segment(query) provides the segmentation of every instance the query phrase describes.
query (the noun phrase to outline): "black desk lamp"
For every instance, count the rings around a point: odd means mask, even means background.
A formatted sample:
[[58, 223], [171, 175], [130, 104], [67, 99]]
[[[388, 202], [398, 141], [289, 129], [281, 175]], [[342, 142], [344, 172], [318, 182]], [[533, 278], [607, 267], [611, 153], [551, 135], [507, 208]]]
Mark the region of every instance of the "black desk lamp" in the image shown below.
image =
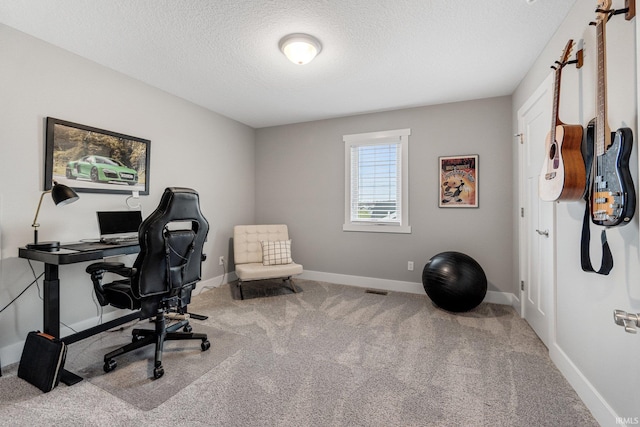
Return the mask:
[[65, 185], [59, 184], [54, 180], [52, 189], [44, 191], [41, 195], [40, 198], [32, 226], [34, 229], [34, 241], [26, 246], [29, 249], [46, 250], [50, 251], [59, 248], [60, 242], [56, 241], [38, 242], [38, 229], [39, 225], [37, 221], [42, 202], [45, 194], [50, 193], [55, 204], [58, 205], [65, 205], [74, 202], [80, 198], [73, 189]]

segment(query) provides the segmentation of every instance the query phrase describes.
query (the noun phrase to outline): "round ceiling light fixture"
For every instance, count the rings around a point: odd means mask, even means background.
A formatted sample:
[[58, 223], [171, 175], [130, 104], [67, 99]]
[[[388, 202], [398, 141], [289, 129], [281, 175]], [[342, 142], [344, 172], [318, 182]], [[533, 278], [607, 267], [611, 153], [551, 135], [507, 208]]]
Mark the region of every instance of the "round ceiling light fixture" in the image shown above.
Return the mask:
[[320, 41], [311, 35], [300, 33], [293, 33], [282, 38], [279, 43], [280, 49], [289, 60], [296, 64], [301, 65], [307, 64], [319, 54], [322, 48]]

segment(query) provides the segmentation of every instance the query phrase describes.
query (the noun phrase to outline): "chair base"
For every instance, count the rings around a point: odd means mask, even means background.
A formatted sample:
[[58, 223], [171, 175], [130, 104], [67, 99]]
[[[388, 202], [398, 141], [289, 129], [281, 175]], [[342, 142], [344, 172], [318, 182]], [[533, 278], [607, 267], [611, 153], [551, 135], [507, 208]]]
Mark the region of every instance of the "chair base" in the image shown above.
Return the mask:
[[[113, 370], [117, 367], [117, 363], [113, 358], [155, 343], [154, 380], [162, 377], [164, 373], [164, 369], [162, 365], [162, 356], [164, 341], [169, 340], [202, 340], [201, 347], [202, 351], [207, 351], [210, 347], [210, 343], [206, 334], [200, 333], [192, 333], [188, 320], [183, 320], [168, 327], [165, 327], [165, 318], [164, 313], [157, 315], [155, 322], [156, 326], [156, 330], [140, 329], [134, 329], [132, 332], [132, 342], [105, 355], [103, 368], [105, 372], [109, 372]], [[184, 331], [178, 332], [182, 327]]]

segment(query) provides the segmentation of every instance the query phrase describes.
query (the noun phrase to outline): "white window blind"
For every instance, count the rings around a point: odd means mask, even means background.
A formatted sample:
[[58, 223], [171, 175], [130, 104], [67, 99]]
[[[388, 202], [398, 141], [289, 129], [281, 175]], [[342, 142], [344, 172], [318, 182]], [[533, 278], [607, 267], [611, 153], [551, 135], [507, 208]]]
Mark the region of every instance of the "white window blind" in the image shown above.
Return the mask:
[[349, 135], [343, 137], [345, 144], [345, 221], [343, 231], [354, 231], [410, 233], [408, 222], [408, 137], [411, 129], [396, 130]]
[[400, 223], [401, 217], [401, 182], [398, 178], [401, 174], [401, 147], [399, 142], [393, 143], [351, 146], [351, 222], [377, 222]]

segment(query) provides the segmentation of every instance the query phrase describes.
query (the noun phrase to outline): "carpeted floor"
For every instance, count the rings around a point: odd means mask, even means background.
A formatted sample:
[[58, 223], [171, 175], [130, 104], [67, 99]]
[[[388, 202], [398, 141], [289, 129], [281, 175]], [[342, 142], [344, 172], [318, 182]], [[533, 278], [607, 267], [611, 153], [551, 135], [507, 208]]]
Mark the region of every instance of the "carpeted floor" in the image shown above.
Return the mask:
[[[436, 309], [426, 296], [391, 292], [387, 296], [366, 293], [364, 289], [319, 282], [297, 280], [301, 293], [243, 300], [233, 299], [233, 286], [226, 285], [198, 295], [190, 306], [190, 311], [211, 316], [205, 321], [191, 321], [195, 332], [206, 328], [213, 336], [208, 352], [199, 352], [199, 343], [186, 344], [186, 351], [171, 351], [171, 376], [167, 359], [165, 376], [153, 382], [147, 363], [121, 362], [116, 370], [108, 374], [98, 374], [72, 387], [62, 385], [46, 395], [15, 376], [17, 366], [6, 368], [0, 381], [0, 425], [66, 425], [116, 426], [143, 425], [251, 426], [547, 426], [569, 425], [596, 426], [595, 420], [547, 356], [547, 350], [526, 323], [509, 307], [484, 303], [469, 313], [455, 314]], [[131, 368], [145, 372], [139, 382], [152, 384], [154, 391], [167, 396], [150, 398], [139, 392], [146, 405], [130, 401], [138, 392], [126, 397], [116, 389]], [[70, 354], [86, 344], [92, 352], [101, 353], [100, 337], [93, 343], [72, 344]], [[197, 375], [189, 374], [187, 364], [203, 364]], [[82, 364], [82, 357], [76, 357], [70, 364]], [[97, 386], [97, 377], [105, 383]]]
[[[103, 333], [70, 346], [65, 366], [69, 370], [81, 376], [86, 380], [119, 398], [143, 410], [149, 410], [155, 408], [232, 355], [249, 344], [248, 338], [202, 325], [198, 325], [195, 332], [206, 334], [210, 342], [215, 345], [214, 351], [201, 351], [201, 340], [169, 341], [165, 343], [162, 361], [165, 372], [162, 381], [153, 381], [154, 359], [155, 347], [151, 345], [116, 358], [118, 368], [106, 375], [103, 369], [103, 358], [105, 354], [131, 342], [131, 326], [119, 332]], [[153, 324], [146, 324], [135, 324], [136, 328], [153, 329]], [[172, 387], [167, 387], [165, 383], [170, 383]]]

